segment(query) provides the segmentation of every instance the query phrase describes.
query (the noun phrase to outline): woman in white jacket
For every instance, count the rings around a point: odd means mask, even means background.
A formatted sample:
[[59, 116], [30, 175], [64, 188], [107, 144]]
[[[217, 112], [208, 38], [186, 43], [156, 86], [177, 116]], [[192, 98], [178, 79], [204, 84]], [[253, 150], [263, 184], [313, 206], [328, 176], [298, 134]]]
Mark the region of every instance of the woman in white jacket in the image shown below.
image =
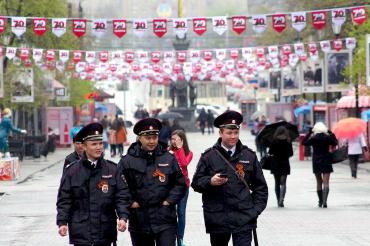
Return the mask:
[[351, 172], [351, 174], [353, 178], [357, 178], [357, 168], [360, 155], [364, 153], [363, 152], [367, 151], [367, 146], [365, 138], [363, 134], [358, 135], [360, 136], [348, 140], [348, 155]]

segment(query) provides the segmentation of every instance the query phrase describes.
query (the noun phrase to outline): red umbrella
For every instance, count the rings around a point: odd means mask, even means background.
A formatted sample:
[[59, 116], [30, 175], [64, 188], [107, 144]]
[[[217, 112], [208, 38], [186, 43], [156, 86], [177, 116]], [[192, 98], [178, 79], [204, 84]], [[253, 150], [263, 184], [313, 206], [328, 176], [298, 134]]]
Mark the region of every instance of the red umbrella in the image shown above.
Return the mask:
[[341, 120], [334, 126], [333, 131], [337, 138], [347, 139], [351, 139], [356, 137], [365, 132], [367, 128], [367, 126], [366, 122], [359, 118], [346, 118]]

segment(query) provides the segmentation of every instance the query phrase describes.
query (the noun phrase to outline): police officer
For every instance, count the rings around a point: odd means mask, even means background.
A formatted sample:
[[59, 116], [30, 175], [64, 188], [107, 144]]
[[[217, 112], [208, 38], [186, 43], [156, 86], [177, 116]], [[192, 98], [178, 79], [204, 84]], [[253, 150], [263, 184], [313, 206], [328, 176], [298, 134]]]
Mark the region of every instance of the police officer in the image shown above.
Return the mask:
[[130, 204], [130, 194], [126, 184], [119, 174], [116, 164], [103, 158], [103, 149], [102, 136], [103, 128], [101, 124], [97, 123], [92, 123], [82, 128], [80, 132], [83, 144], [84, 153], [81, 159], [68, 167], [66, 169], [61, 181], [57, 201], [57, 224], [59, 228], [59, 235], [66, 236], [69, 231], [70, 244], [81, 246], [93, 245], [96, 246], [107, 246], [116, 243], [117, 237], [117, 225], [119, 231], [123, 232], [126, 228], [126, 222], [128, 218], [128, 208]]
[[220, 128], [219, 133], [220, 137], [214, 146], [205, 151], [202, 155], [200, 159], [195, 173], [191, 185], [196, 192], [202, 193], [204, 220], [205, 220], [206, 232], [210, 234], [211, 246], [227, 246], [232, 234], [233, 246], [244, 246], [251, 245], [252, 235], [252, 230], [256, 227], [257, 217], [266, 207], [268, 196], [268, 188], [260, 166], [257, 160], [256, 154], [246, 146], [242, 144], [239, 138], [239, 129], [243, 119], [242, 115], [235, 111], [227, 111], [215, 119], [214, 126]]
[[167, 150], [165, 145], [158, 142], [158, 134], [162, 126], [159, 120], [152, 118], [146, 118], [136, 123], [133, 130], [138, 137], [138, 141], [134, 143], [130, 146], [126, 155], [119, 161], [119, 170], [124, 176], [132, 196], [132, 202], [130, 206], [129, 229], [133, 246], [175, 246], [177, 227], [176, 205], [186, 193], [186, 185], [185, 180], [174, 155], [170, 154]]
[[68, 155], [65, 159], [63, 167], [63, 174], [65, 170], [70, 164], [77, 162], [83, 155], [84, 150], [80, 131], [73, 137], [73, 139], [74, 151]]

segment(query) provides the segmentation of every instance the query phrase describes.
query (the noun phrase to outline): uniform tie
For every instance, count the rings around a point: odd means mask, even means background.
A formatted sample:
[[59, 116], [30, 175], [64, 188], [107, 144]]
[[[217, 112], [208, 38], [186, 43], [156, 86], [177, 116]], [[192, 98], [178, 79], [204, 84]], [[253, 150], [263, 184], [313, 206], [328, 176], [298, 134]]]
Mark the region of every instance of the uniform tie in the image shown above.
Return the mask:
[[227, 153], [230, 158], [232, 155], [232, 151], [230, 150], [228, 150]]

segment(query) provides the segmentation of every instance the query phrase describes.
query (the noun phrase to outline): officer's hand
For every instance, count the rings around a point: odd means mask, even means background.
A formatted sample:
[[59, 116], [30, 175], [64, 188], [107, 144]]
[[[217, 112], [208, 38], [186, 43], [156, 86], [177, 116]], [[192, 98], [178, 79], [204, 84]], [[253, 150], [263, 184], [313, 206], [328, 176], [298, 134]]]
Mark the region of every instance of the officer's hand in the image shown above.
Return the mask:
[[171, 204], [169, 202], [165, 201], [163, 201], [162, 205], [165, 206], [169, 206]]
[[120, 232], [124, 232], [126, 229], [126, 224], [125, 220], [121, 219], [120, 220], [119, 219], [117, 223], [118, 229]]
[[59, 228], [58, 232], [62, 237], [63, 235], [63, 237], [67, 235], [68, 231], [68, 226], [66, 225], [61, 225]]
[[211, 179], [211, 185], [215, 186], [219, 186], [224, 184], [226, 183], [228, 179], [226, 178], [222, 178], [218, 175], [221, 175], [218, 173], [214, 175]]
[[138, 202], [134, 201], [131, 205], [131, 208], [139, 208], [140, 206]]

